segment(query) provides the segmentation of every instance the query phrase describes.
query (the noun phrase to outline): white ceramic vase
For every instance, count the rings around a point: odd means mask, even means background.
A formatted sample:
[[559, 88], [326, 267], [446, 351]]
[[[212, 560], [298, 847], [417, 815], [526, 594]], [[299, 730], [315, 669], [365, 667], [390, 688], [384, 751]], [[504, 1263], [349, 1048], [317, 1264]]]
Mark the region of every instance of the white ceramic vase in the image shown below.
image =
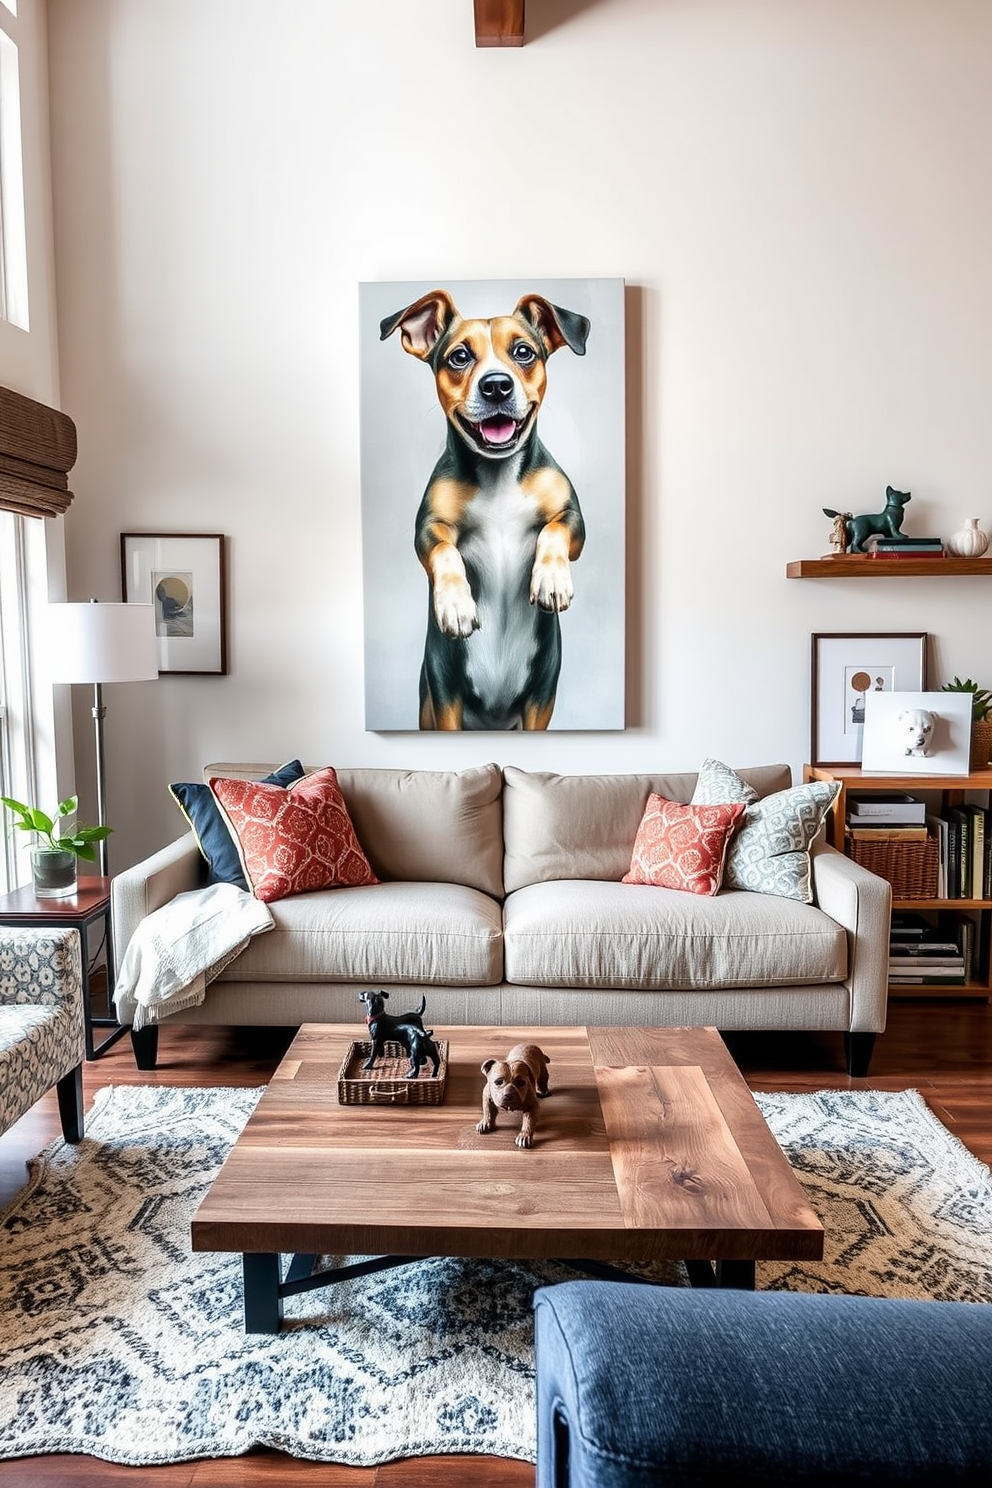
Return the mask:
[[963, 558], [974, 558], [981, 557], [989, 547], [989, 536], [979, 527], [979, 517], [965, 518], [964, 526], [946, 540], [946, 547], [955, 556]]

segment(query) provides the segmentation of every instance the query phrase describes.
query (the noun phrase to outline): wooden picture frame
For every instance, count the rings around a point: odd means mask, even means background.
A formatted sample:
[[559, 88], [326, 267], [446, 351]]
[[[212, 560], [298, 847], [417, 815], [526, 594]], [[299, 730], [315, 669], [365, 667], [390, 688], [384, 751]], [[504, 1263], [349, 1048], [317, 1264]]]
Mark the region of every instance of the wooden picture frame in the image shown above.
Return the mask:
[[193, 675], [226, 675], [228, 670], [226, 613], [227, 605], [226, 541], [223, 534], [167, 533], [121, 533], [120, 540], [123, 601], [154, 604], [160, 674]]
[[925, 692], [928, 633], [840, 633], [816, 633], [811, 636], [811, 727], [810, 764], [814, 766], [858, 765], [861, 761], [864, 718], [864, 696], [870, 689], [885, 692]]

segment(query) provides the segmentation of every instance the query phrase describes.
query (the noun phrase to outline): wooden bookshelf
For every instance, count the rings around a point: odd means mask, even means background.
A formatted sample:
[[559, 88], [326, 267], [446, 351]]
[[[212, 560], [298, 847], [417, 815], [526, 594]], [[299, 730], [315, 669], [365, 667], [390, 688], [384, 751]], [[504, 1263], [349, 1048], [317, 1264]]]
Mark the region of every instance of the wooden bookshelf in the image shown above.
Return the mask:
[[950, 557], [893, 559], [877, 558], [860, 554], [845, 554], [814, 559], [797, 560], [787, 563], [786, 578], [867, 578], [962, 576], [992, 576], [992, 558], [962, 558]]
[[[832, 809], [828, 824], [828, 838], [840, 851], [844, 852], [848, 791], [904, 792], [910, 794], [932, 793], [939, 797], [931, 809], [938, 813], [947, 807], [961, 804], [966, 793], [983, 792], [992, 806], [992, 766], [964, 775], [883, 774], [863, 771], [860, 766], [814, 766], [806, 764], [803, 771], [804, 782], [817, 780], [839, 782], [841, 787]], [[981, 898], [948, 898], [908, 899], [893, 897], [892, 909], [929, 913], [942, 910], [978, 912], [978, 930], [980, 977], [977, 981], [945, 988], [931, 984], [916, 986], [902, 984], [890, 987], [890, 997], [937, 998], [980, 998], [989, 1002], [992, 991], [992, 900]]]

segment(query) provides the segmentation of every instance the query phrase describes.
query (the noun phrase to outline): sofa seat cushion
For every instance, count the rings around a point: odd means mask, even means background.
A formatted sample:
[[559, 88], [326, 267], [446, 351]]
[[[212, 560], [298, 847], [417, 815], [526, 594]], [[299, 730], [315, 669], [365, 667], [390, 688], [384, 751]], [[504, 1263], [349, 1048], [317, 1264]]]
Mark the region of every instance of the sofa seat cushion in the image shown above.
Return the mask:
[[429, 883], [384, 883], [373, 886], [348, 887], [294, 896], [269, 904], [275, 928], [256, 938], [222, 972], [218, 981], [270, 980], [274, 982], [367, 982], [371, 984], [416, 983], [447, 985], [490, 985], [502, 980], [501, 915], [499, 902], [476, 890], [456, 885]]
[[835, 983], [847, 975], [847, 943], [844, 929], [813, 905], [740, 891], [724, 891], [710, 899], [665, 888], [584, 880], [565, 880], [522, 888], [509, 896], [504, 905], [504, 975], [507, 982], [527, 985], [590, 988], [714, 988]]

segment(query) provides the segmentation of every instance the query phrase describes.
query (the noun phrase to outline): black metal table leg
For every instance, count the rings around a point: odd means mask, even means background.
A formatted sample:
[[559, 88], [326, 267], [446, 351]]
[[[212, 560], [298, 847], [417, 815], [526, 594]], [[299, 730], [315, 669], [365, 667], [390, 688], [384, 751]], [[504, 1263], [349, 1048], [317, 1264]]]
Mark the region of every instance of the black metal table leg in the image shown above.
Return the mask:
[[706, 1260], [688, 1260], [684, 1262], [691, 1284], [695, 1288], [710, 1288], [714, 1287], [747, 1290], [755, 1290], [755, 1262], [747, 1260], [724, 1260], [713, 1263]]
[[273, 1253], [243, 1253], [243, 1276], [245, 1329], [247, 1333], [278, 1333], [283, 1316], [283, 1301], [280, 1292], [280, 1256]]

